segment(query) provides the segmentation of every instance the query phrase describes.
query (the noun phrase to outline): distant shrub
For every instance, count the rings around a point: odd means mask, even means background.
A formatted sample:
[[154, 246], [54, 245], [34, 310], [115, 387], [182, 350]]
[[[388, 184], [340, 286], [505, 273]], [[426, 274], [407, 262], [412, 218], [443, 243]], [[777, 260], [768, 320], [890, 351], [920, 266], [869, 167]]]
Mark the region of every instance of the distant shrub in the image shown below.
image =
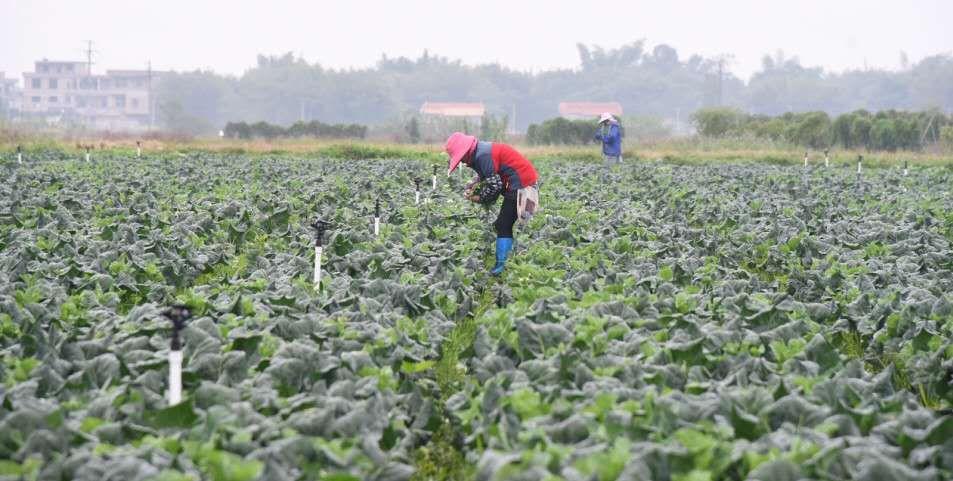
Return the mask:
[[354, 124], [326, 124], [319, 121], [303, 122], [297, 122], [286, 128], [261, 121], [251, 124], [240, 122], [229, 122], [224, 129], [225, 135], [230, 138], [250, 139], [255, 138], [271, 139], [285, 137], [306, 137], [330, 139], [362, 139], [366, 137], [367, 127], [362, 125]]
[[531, 124], [527, 131], [527, 141], [532, 145], [583, 145], [595, 142], [594, 136], [597, 128], [595, 121], [581, 120], [571, 120], [559, 117], [547, 120], [539, 124]]
[[863, 110], [842, 114], [833, 119], [824, 112], [788, 113], [775, 117], [752, 115], [730, 108], [711, 108], [698, 110], [692, 117], [700, 136], [713, 138], [730, 137], [752, 137], [777, 141], [818, 149], [838, 145], [847, 149], [861, 148], [892, 151], [903, 149], [908, 150], [921, 150], [925, 143], [939, 140], [943, 129], [953, 124], [953, 119], [935, 110], [915, 112], [889, 110], [873, 113]]
[[692, 116], [692, 120], [699, 134], [706, 137], [720, 137], [731, 134], [739, 134], [748, 114], [735, 109], [729, 108], [709, 108], [699, 110]]

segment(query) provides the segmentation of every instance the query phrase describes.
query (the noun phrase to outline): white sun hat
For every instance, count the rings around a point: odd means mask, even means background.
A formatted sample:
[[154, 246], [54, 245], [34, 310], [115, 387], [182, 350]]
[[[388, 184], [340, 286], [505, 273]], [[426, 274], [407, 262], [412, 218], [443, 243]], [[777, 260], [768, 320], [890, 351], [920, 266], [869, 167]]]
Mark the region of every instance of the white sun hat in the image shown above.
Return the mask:
[[611, 113], [607, 112], [603, 112], [605, 113], [602, 113], [599, 119], [599, 123], [602, 123], [610, 120], [614, 120], [614, 118]]

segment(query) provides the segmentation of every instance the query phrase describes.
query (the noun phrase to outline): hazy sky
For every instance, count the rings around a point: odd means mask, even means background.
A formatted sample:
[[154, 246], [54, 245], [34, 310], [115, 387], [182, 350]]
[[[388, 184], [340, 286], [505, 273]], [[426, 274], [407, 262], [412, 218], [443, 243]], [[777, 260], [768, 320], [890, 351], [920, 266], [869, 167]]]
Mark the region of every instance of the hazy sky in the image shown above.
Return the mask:
[[777, 0], [533, 1], [503, 0], [474, 1], [463, 7], [457, 2], [413, 0], [394, 1], [358, 0], [351, 1], [61, 0], [0, 0], [0, 70], [17, 79], [37, 58], [85, 60], [85, 40], [94, 40], [94, 71], [110, 68], [143, 68], [150, 59], [154, 69], [190, 70], [200, 68], [238, 75], [255, 64], [257, 53], [278, 54], [290, 51], [310, 62], [337, 68], [371, 66], [381, 55], [417, 57], [423, 50], [469, 63], [497, 62], [523, 70], [578, 66], [576, 42], [613, 47], [644, 38], [650, 48], [662, 42], [674, 46], [681, 56], [734, 54], [731, 70], [745, 79], [760, 66], [761, 56], [781, 49], [800, 58], [803, 64], [837, 70], [864, 67], [899, 68], [901, 50], [914, 62], [931, 54], [953, 52], [953, 0]]

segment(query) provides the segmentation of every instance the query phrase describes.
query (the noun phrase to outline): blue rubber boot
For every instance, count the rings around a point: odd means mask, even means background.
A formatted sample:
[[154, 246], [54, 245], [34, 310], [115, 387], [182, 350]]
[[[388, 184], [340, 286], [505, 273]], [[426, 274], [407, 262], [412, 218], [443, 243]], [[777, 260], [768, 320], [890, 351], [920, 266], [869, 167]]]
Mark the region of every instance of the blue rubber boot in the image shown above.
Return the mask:
[[497, 238], [496, 243], [496, 263], [490, 271], [492, 275], [500, 275], [503, 271], [506, 260], [513, 245], [513, 238]]

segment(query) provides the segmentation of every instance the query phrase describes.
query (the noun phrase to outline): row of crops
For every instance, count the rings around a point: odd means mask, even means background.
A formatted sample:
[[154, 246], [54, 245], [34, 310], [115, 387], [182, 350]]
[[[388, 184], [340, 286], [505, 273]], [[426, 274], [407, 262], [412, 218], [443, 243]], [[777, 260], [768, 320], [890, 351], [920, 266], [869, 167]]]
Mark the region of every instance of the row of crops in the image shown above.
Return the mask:
[[[412, 160], [369, 161], [204, 154], [136, 159], [100, 154], [92, 163], [54, 156], [0, 167], [0, 479], [83, 480], [318, 480], [497, 479], [542, 480], [888, 479], [937, 480], [953, 476], [953, 198], [953, 170], [936, 167], [899, 170], [747, 165], [679, 166], [655, 162], [606, 166], [564, 161], [539, 161], [543, 212], [517, 233], [517, 251], [499, 282], [488, 275], [495, 213], [462, 200], [463, 178], [443, 179], [415, 205], [413, 176], [428, 177], [432, 166]], [[185, 401], [169, 407], [166, 396], [170, 324], [161, 312], [173, 304], [186, 304], [194, 315], [182, 333]], [[318, 218], [332, 223], [324, 239], [321, 288], [312, 285], [314, 235], [309, 225]], [[378, 202], [383, 219], [377, 236], [372, 221]]]

